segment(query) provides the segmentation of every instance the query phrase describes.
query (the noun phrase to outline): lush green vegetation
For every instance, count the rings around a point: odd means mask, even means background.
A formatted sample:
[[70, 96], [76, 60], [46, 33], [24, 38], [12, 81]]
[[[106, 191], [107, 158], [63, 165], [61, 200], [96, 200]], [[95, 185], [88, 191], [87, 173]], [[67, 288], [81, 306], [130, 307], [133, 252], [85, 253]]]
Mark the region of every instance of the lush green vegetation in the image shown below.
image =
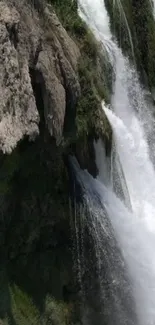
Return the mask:
[[110, 102], [110, 94], [112, 81], [111, 79], [112, 71], [106, 54], [100, 44], [95, 39], [92, 33], [78, 15], [77, 0], [72, 1], [70, 0], [62, 1], [64, 0], [50, 0], [54, 7], [63, 25], [77, 44], [80, 50], [81, 54], [79, 62], [79, 79], [81, 87], [81, 97], [77, 106], [77, 115], [76, 119], [77, 131], [77, 137], [86, 136], [91, 132], [97, 135], [103, 135], [103, 134], [109, 138], [111, 134], [108, 122], [101, 109], [101, 98], [106, 102]]
[[104, 92], [106, 87], [102, 81], [101, 77], [97, 75], [97, 68], [95, 72], [95, 70], [91, 61], [87, 57], [81, 59], [79, 66], [79, 77], [80, 83], [82, 90], [82, 95], [79, 101], [77, 109], [77, 119], [76, 117], [77, 125], [77, 133], [79, 137], [83, 134], [88, 135], [90, 130], [94, 130], [94, 133], [101, 136], [103, 134], [109, 137], [110, 135], [110, 128], [105, 116], [100, 107], [101, 98], [106, 98], [108, 101], [108, 94]]
[[15, 284], [10, 284], [9, 288], [11, 311], [7, 310], [3, 320], [3, 325], [12, 325], [10, 324], [19, 325], [37, 325], [41, 324], [44, 325], [50, 324], [57, 325], [68, 325], [70, 321], [71, 309], [71, 305], [58, 301], [51, 297], [47, 295], [45, 301], [44, 311], [40, 312], [30, 296], [23, 291]]

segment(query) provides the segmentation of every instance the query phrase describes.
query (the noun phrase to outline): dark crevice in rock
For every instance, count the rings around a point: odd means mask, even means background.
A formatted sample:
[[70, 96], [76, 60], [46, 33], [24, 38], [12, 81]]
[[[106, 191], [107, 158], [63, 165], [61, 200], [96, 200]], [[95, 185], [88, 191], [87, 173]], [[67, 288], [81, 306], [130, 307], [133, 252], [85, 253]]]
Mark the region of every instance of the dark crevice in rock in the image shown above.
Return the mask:
[[45, 89], [44, 80], [42, 75], [40, 71], [36, 70], [33, 68], [29, 68], [29, 72], [31, 80], [31, 82], [35, 99], [37, 108], [40, 116], [40, 120], [39, 127], [41, 134], [45, 127], [45, 122], [44, 111], [45, 113], [44, 107]]
[[39, 55], [42, 49], [42, 41], [43, 40], [39, 39], [38, 45], [36, 49], [35, 56], [34, 54], [33, 66], [35, 67], [37, 64]]
[[19, 25], [15, 24], [11, 26], [8, 24], [6, 24], [6, 28], [9, 34], [9, 38], [12, 44], [14, 45], [15, 49], [17, 49], [18, 44], [19, 40], [18, 37], [18, 33], [17, 28], [18, 30], [18, 26]]
[[65, 73], [64, 67], [63, 66], [63, 62], [61, 61], [61, 57], [59, 57], [59, 65], [60, 69], [64, 84], [64, 86], [66, 94], [66, 109], [64, 123], [64, 133], [67, 135], [71, 134], [72, 136], [75, 135], [76, 131], [75, 119], [76, 117], [76, 108], [79, 95], [78, 91], [76, 91], [77, 86], [76, 82], [76, 78], [74, 81], [67, 78], [68, 77]]
[[66, 89], [66, 109], [64, 123], [64, 133], [69, 135], [70, 133], [72, 136], [76, 134], [76, 126], [75, 122], [76, 114], [76, 106], [72, 97], [71, 91], [70, 90], [68, 86]]
[[41, 0], [35, 0], [31, 1], [33, 0], [29, 0], [27, 1], [31, 4], [30, 5], [34, 7], [34, 9], [36, 9], [39, 13], [43, 13], [43, 10], [44, 12], [46, 2], [45, 2]]
[[92, 133], [93, 134], [89, 134], [86, 139], [80, 139], [78, 142], [73, 144], [72, 146], [72, 150], [78, 161], [81, 168], [83, 169], [87, 169], [90, 174], [94, 177], [96, 177], [98, 172], [97, 169], [95, 161], [95, 154], [93, 142], [95, 137], [96, 136]]

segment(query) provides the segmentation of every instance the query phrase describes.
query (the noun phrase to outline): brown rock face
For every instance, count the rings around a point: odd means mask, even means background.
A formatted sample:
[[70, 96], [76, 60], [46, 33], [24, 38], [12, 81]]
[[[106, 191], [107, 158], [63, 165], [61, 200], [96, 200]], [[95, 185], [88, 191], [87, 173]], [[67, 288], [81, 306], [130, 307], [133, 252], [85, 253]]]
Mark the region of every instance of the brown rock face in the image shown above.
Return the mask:
[[16, 145], [16, 144], [25, 134], [31, 136], [32, 136], [38, 132], [38, 128], [37, 124], [39, 119], [34, 98], [29, 73], [27, 57], [19, 57], [19, 53], [16, 47], [16, 38], [18, 34], [18, 28], [20, 20], [20, 16], [14, 7], [11, 11], [3, 2], [0, 2], [0, 104], [0, 147], [3, 152], [11, 152]]
[[45, 121], [51, 135], [55, 137], [58, 143], [60, 142], [63, 134], [64, 122], [66, 112], [66, 108], [69, 104], [70, 109], [75, 109], [76, 103], [80, 93], [80, 88], [76, 71], [78, 58], [80, 54], [78, 48], [68, 35], [51, 9], [46, 7], [40, 16], [36, 11], [29, 7], [26, 1], [0, 1], [0, 104], [0, 149], [5, 153], [10, 153], [20, 140], [27, 134], [32, 140], [38, 134], [39, 114], [38, 110], [44, 112]]

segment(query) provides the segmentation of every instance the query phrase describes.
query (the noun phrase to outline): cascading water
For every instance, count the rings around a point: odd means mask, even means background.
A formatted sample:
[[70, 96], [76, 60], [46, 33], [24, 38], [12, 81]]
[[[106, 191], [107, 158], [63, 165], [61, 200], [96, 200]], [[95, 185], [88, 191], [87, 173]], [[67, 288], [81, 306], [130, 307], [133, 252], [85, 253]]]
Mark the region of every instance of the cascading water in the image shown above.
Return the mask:
[[[87, 224], [86, 232], [91, 234], [91, 251], [89, 268], [91, 269], [91, 275], [93, 271], [94, 277], [93, 282], [99, 282], [100, 286], [100, 290], [94, 293], [91, 290], [90, 295], [95, 297], [95, 302], [97, 301], [100, 317], [97, 321], [97, 314], [96, 317], [96, 321], [93, 323], [91, 318], [87, 322], [88, 324], [111, 325], [117, 324], [122, 325], [137, 325], [137, 317], [135, 312], [134, 301], [132, 297], [132, 286], [129, 280], [126, 263], [124, 261], [119, 246], [115, 237], [113, 228], [111, 225], [111, 221], [109, 217], [109, 212], [107, 209], [106, 203], [110, 201], [107, 194], [112, 192], [108, 191], [103, 197], [103, 192], [106, 188], [99, 180], [95, 180], [87, 171], [82, 171], [74, 158], [71, 158], [71, 163], [77, 179], [77, 181], [80, 185], [83, 195], [83, 215], [85, 215], [83, 222]], [[93, 257], [93, 245], [95, 245], [95, 252], [96, 258]], [[93, 265], [95, 261], [95, 267], [98, 271], [94, 273]], [[88, 247], [86, 253], [86, 261], [88, 258]], [[90, 276], [87, 268], [87, 278], [89, 279]], [[113, 193], [111, 199], [116, 198]], [[86, 241], [87, 234], [84, 237]], [[83, 286], [85, 285], [85, 279]]]
[[[155, 245], [155, 173], [154, 168], [155, 158], [153, 152], [155, 152], [154, 148], [155, 138], [154, 122], [152, 116], [152, 108], [145, 99], [146, 92], [141, 86], [136, 72], [127, 59], [123, 56], [122, 52], [113, 40], [109, 27], [109, 19], [104, 4], [102, 0], [79, 0], [79, 13], [93, 31], [97, 39], [103, 43], [110, 55], [115, 72], [115, 80], [110, 110], [104, 106], [105, 113], [112, 127], [114, 136], [115, 148], [123, 174], [116, 165], [112, 167], [117, 169], [119, 176], [119, 180], [122, 189], [127, 188], [128, 196], [124, 193], [125, 198], [119, 199], [115, 192], [115, 187], [111, 185], [110, 180], [105, 179], [103, 174], [107, 172], [102, 167], [105, 163], [105, 155], [102, 156], [96, 146], [97, 164], [100, 171], [99, 176], [99, 180], [94, 180], [87, 172], [87, 175], [83, 172], [76, 168], [76, 172], [82, 185], [86, 197], [91, 196], [96, 196], [100, 198], [100, 205], [97, 212], [93, 211], [96, 218], [100, 224], [103, 231], [103, 236], [105, 236], [105, 219], [99, 210], [102, 209], [106, 212], [110, 222], [114, 230], [116, 239], [126, 262], [135, 301], [138, 320], [129, 323], [143, 325], [151, 325], [155, 324], [155, 257], [154, 253]], [[128, 323], [125, 318], [124, 325]], [[126, 199], [130, 201], [127, 205]], [[91, 205], [92, 210], [95, 208]], [[119, 322], [118, 325], [123, 324]]]
[[121, 17], [122, 17], [125, 23], [126, 28], [128, 33], [130, 45], [131, 48], [132, 58], [135, 59], [134, 51], [134, 47], [133, 45], [131, 32], [129, 26], [124, 10], [124, 8], [123, 8], [121, 0], [113, 0], [113, 9], [114, 11], [116, 6], [117, 6], [119, 10], [120, 16]]
[[155, 0], [150, 0], [151, 5], [153, 8], [154, 14], [155, 12]]

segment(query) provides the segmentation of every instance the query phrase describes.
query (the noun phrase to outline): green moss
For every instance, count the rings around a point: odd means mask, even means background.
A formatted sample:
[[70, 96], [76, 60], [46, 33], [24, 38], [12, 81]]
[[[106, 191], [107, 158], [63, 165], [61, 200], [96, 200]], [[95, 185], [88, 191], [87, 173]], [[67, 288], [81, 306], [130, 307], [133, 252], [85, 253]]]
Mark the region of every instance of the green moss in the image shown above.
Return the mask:
[[11, 314], [7, 309], [3, 321], [2, 325], [38, 325], [40, 324], [45, 325], [49, 324], [56, 325], [67, 325], [71, 324], [71, 317], [73, 310], [72, 304], [66, 303], [65, 302], [56, 300], [52, 296], [48, 295], [45, 298], [44, 309], [41, 313], [35, 304], [32, 300], [31, 296], [30, 296], [19, 287], [12, 283], [9, 287], [10, 300], [11, 306]]
[[71, 32], [72, 33], [74, 29], [75, 29], [76, 32], [76, 25], [77, 27], [77, 31], [79, 26], [78, 24], [77, 9], [77, 2], [76, 0], [70, 1], [72, 0], [49, 0], [49, 2], [53, 5], [55, 9], [57, 14], [62, 22], [63, 25], [66, 30]]
[[39, 312], [29, 296], [18, 287], [16, 285], [12, 285], [11, 287], [10, 285], [11, 307], [12, 305], [12, 314], [16, 325], [36, 325], [39, 323], [39, 319], [40, 317]]
[[[104, 91], [105, 88], [99, 88], [96, 74], [97, 71], [91, 66], [92, 62], [87, 59], [82, 58], [81, 62], [79, 66], [79, 77], [81, 87], [83, 91], [77, 107], [77, 115], [76, 119], [77, 123], [77, 130], [78, 136], [88, 135], [89, 131], [93, 130], [97, 133], [101, 132], [108, 136], [110, 129], [108, 122], [105, 117], [102, 113], [101, 108], [101, 98], [106, 98], [106, 95]], [[102, 116], [105, 123], [105, 127], [101, 130], [99, 126], [101, 118]]]
[[51, 323], [49, 324], [58, 325], [68, 325], [70, 322], [70, 315], [71, 311], [70, 310], [71, 306], [70, 305], [60, 301], [57, 301], [49, 296], [47, 296], [45, 304], [45, 310], [43, 318], [43, 322], [46, 324]]
[[[110, 132], [110, 127], [105, 116], [101, 112], [101, 98], [108, 104], [110, 101], [110, 96], [112, 81], [111, 77], [112, 71], [106, 53], [97, 41], [92, 33], [78, 15], [77, 8], [77, 1], [68, 0], [64, 2], [63, 0], [55, 1], [50, 0], [54, 7], [56, 12], [61, 20], [63, 25], [77, 44], [80, 50], [81, 54], [78, 67], [79, 75], [79, 80], [81, 88], [81, 96], [78, 102], [77, 107], [76, 125], [77, 127], [77, 138], [88, 134], [94, 132], [94, 134], [105, 133], [106, 137]], [[100, 120], [102, 116], [105, 129], [103, 128], [102, 133], [98, 123]]]

